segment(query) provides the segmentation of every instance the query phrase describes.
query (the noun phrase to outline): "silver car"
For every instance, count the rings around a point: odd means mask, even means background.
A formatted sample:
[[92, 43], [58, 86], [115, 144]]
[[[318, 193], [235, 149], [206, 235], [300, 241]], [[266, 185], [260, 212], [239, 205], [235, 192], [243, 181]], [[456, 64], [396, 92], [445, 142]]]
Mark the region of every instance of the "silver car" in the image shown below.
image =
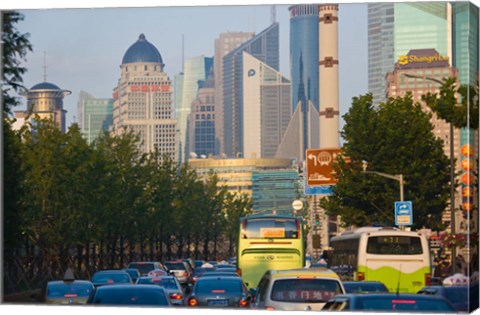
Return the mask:
[[142, 277], [138, 278], [136, 284], [146, 284], [157, 285], [163, 287], [166, 293], [169, 297], [172, 304], [176, 306], [184, 305], [184, 293], [182, 288], [175, 276], [148, 276], [146, 277]]

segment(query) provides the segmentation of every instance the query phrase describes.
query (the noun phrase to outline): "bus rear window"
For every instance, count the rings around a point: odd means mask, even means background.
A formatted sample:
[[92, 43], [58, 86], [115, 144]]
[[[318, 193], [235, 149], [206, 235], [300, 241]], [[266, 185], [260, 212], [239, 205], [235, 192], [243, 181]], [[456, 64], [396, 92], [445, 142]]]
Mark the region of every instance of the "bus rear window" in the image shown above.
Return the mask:
[[242, 238], [246, 239], [253, 238], [280, 238], [295, 239], [299, 237], [298, 225], [295, 218], [257, 218], [253, 219], [249, 219], [245, 220], [242, 229]]
[[367, 247], [367, 254], [390, 255], [417, 255], [423, 253], [421, 243], [420, 237], [402, 236], [397, 236], [372, 236], [368, 238]]

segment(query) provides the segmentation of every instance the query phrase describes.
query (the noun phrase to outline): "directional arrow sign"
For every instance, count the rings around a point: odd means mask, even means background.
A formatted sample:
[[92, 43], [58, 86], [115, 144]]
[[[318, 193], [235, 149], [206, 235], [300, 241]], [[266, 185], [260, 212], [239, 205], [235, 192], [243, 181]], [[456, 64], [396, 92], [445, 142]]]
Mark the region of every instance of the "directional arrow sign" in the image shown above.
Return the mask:
[[321, 186], [328, 186], [335, 185], [338, 181], [334, 173], [333, 168], [333, 164], [336, 160], [336, 156], [341, 152], [341, 148], [332, 148], [328, 149], [306, 149], [306, 179], [307, 183], [310, 187]]
[[395, 223], [397, 226], [412, 225], [413, 223], [413, 205], [411, 201], [398, 201], [400, 202], [395, 202]]

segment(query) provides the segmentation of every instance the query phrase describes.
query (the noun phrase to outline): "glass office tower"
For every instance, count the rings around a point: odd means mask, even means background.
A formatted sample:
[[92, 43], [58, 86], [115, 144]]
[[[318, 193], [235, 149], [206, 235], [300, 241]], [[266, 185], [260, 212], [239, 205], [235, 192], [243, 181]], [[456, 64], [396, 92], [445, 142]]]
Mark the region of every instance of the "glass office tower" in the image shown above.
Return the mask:
[[318, 79], [318, 5], [302, 5], [289, 6], [290, 16], [290, 53], [291, 73], [292, 95], [292, 114], [295, 110], [300, 100], [305, 105], [309, 100], [317, 110], [319, 110], [318, 91], [319, 82]]
[[273, 24], [243, 44], [239, 47], [223, 57], [223, 89], [224, 115], [223, 119], [224, 133], [224, 141], [223, 146], [226, 157], [243, 157], [243, 108], [243, 52], [246, 52], [269, 66], [277, 71], [279, 70], [279, 23], [273, 23]]
[[78, 105], [78, 109], [79, 125], [82, 131], [83, 136], [87, 141], [88, 143], [92, 143], [98, 136], [104, 132], [108, 132], [113, 123], [113, 99], [107, 99], [109, 98], [101, 99], [97, 98], [84, 91], [80, 91], [80, 95]]
[[442, 55], [447, 55], [451, 57], [450, 43], [451, 35], [450, 21], [447, 2], [430, 2], [426, 3], [368, 3], [368, 89], [373, 95], [375, 104], [385, 101], [386, 86], [385, 77], [387, 73], [393, 71], [394, 65], [399, 56], [406, 55], [411, 49], [434, 49]]

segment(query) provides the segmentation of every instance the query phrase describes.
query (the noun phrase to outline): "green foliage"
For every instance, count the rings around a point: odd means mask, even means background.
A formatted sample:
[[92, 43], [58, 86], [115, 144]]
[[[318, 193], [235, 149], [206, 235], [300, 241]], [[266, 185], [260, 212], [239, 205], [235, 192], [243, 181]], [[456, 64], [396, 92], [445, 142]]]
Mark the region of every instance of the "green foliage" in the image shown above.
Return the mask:
[[28, 70], [25, 68], [20, 66], [22, 61], [26, 60], [27, 51], [32, 51], [32, 47], [28, 39], [30, 33], [20, 34], [15, 26], [15, 24], [24, 19], [24, 16], [14, 11], [1, 11], [2, 28], [2, 64], [3, 68], [2, 75], [2, 92], [3, 114], [6, 118], [11, 111], [12, 107], [16, 106], [19, 102], [17, 98], [10, 94], [14, 92], [16, 93], [24, 91], [22, 75]]
[[331, 215], [340, 215], [346, 226], [353, 225], [359, 226], [375, 224], [395, 225], [394, 202], [399, 200], [399, 182], [392, 179], [369, 173], [363, 173], [362, 161], [368, 161], [368, 170], [394, 175], [403, 173], [404, 179], [405, 200], [413, 200], [414, 210], [413, 228], [420, 228], [427, 224], [427, 214], [431, 214], [431, 222], [441, 222], [440, 217], [448, 199], [449, 163], [443, 152], [441, 140], [437, 140], [432, 133], [433, 127], [429, 121], [430, 116], [422, 111], [419, 103], [414, 103], [410, 95], [400, 98], [391, 98], [377, 108], [373, 106], [371, 93], [354, 99], [348, 113], [344, 117], [346, 123], [341, 133], [345, 140], [344, 155], [350, 158], [349, 164], [340, 155], [334, 167], [339, 177], [339, 182], [333, 189], [333, 194], [321, 201], [321, 205]]

